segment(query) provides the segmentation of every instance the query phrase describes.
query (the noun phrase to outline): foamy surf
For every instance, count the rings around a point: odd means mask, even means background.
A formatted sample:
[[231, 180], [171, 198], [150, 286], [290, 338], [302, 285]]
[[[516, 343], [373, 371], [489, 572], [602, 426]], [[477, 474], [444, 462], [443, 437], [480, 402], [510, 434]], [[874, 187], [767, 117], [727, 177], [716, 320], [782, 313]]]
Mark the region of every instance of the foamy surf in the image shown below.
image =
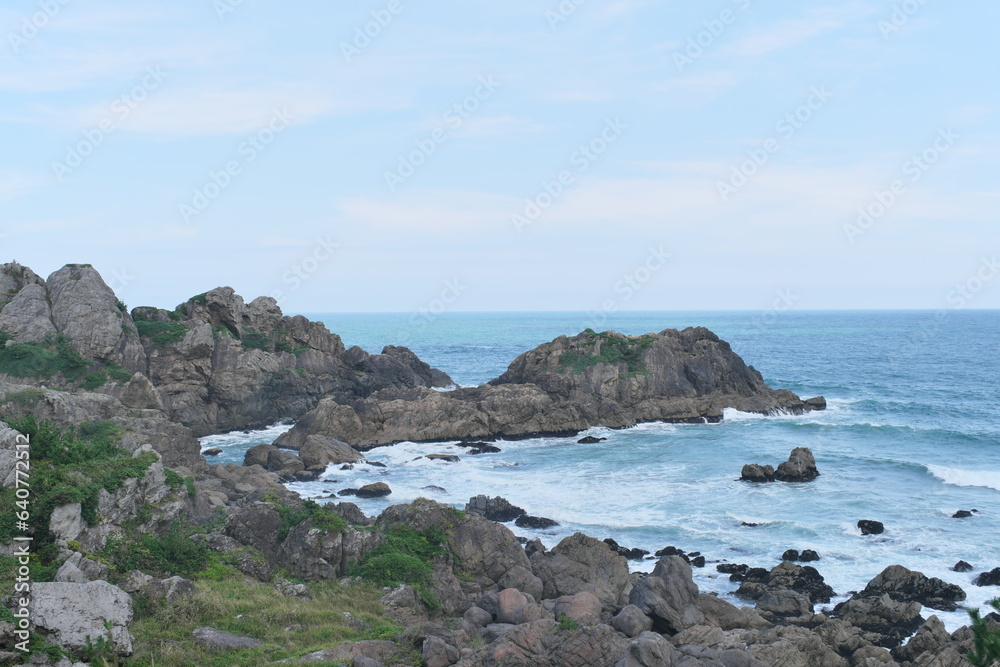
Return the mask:
[[933, 476], [947, 484], [962, 487], [981, 487], [1000, 491], [1000, 471], [973, 471], [957, 469], [934, 465], [927, 465], [927, 469]]

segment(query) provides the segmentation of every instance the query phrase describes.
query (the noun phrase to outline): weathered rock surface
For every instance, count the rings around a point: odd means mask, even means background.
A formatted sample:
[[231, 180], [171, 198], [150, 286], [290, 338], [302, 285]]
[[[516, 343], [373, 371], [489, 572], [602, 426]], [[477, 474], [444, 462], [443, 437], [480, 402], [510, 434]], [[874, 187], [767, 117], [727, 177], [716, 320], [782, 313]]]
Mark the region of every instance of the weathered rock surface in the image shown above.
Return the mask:
[[531, 557], [531, 569], [543, 581], [545, 598], [554, 598], [586, 591], [595, 594], [601, 601], [616, 604], [628, 582], [629, 576], [627, 561], [604, 543], [581, 533], [577, 533], [564, 539], [550, 551], [534, 553]]
[[296, 447], [309, 433], [334, 437], [361, 449], [405, 440], [430, 441], [529, 436], [540, 433], [570, 435], [595, 425], [623, 427], [649, 421], [692, 422], [719, 421], [725, 407], [760, 413], [779, 411], [800, 412], [817, 408], [787, 391], [767, 388], [758, 372], [741, 360], [726, 343], [704, 328], [628, 337], [612, 332], [598, 334], [588, 331], [571, 338], [563, 336], [519, 356], [502, 376], [482, 386], [443, 393], [424, 388], [386, 390], [352, 402], [325, 399], [275, 444]]
[[788, 460], [779, 465], [774, 474], [775, 480], [787, 482], [806, 482], [814, 480], [819, 474], [813, 454], [809, 448], [799, 447], [792, 450]]
[[33, 584], [29, 610], [36, 630], [48, 636], [51, 642], [81, 652], [87, 645], [88, 636], [93, 643], [100, 637], [104, 637], [119, 655], [131, 655], [133, 651], [133, 639], [127, 628], [133, 617], [133, 605], [131, 597], [120, 589], [104, 581], [94, 581], [86, 583], [42, 582]]
[[884, 533], [884, 525], [880, 522], [872, 520], [859, 520], [857, 524], [860, 530], [862, 535], [878, 535]]
[[250, 649], [259, 647], [263, 645], [260, 641], [252, 638], [239, 636], [207, 626], [193, 630], [192, 635], [195, 642], [206, 649], [219, 652]]
[[966, 594], [959, 586], [945, 582], [938, 578], [929, 578], [919, 572], [910, 570], [900, 565], [893, 565], [884, 570], [867, 584], [867, 586], [856, 597], [879, 597], [886, 593], [895, 600], [903, 602], [918, 602], [925, 606], [945, 611], [954, 611], [959, 607], [958, 603], [966, 599]]
[[628, 602], [637, 607], [653, 619], [655, 629], [659, 632], [674, 634], [704, 622], [705, 616], [698, 606], [698, 589], [692, 578], [691, 566], [679, 556], [664, 556], [657, 564], [651, 574], [639, 580], [632, 589]]
[[892, 599], [887, 593], [879, 597], [854, 598], [838, 605], [833, 612], [840, 619], [864, 631], [866, 640], [876, 645], [891, 648], [899, 645], [903, 639], [911, 635], [923, 624], [924, 620], [920, 615], [922, 607], [918, 602], [900, 602]]
[[973, 583], [977, 586], [1000, 586], [1000, 566], [990, 571], [982, 573], [976, 577]]
[[479, 514], [492, 521], [505, 522], [514, 521], [519, 517], [526, 514], [525, 510], [512, 504], [504, 498], [498, 496], [493, 498], [489, 498], [484, 495], [479, 495], [470, 499], [465, 508], [465, 511]]

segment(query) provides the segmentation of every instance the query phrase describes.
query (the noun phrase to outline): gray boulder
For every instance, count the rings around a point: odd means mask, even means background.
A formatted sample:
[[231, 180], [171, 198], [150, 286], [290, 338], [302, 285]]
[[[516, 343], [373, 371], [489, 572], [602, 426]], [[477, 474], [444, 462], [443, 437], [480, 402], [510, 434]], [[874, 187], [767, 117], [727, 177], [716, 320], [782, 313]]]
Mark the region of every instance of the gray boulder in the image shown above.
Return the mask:
[[51, 313], [45, 286], [36, 282], [22, 288], [0, 312], [0, 330], [5, 331], [19, 342], [33, 342], [40, 343], [56, 336], [57, 330], [51, 318]]
[[358, 489], [356, 495], [360, 498], [374, 498], [387, 496], [391, 494], [391, 489], [385, 482], [379, 482], [365, 485]]
[[127, 628], [133, 618], [133, 605], [131, 597], [120, 589], [104, 581], [95, 581], [86, 583], [54, 582], [40, 582], [33, 585], [29, 610], [36, 630], [48, 636], [50, 642], [75, 651], [84, 650], [89, 640], [93, 643], [103, 636], [118, 655], [131, 655], [133, 651], [133, 639]]
[[639, 636], [645, 632], [652, 630], [653, 622], [640, 608], [632, 604], [628, 604], [619, 613], [612, 618], [611, 625], [618, 631], [630, 638], [634, 638]]
[[147, 409], [164, 410], [164, 405], [159, 393], [147, 377], [140, 372], [136, 372], [123, 388], [120, 400], [126, 406], [138, 409]]
[[644, 631], [630, 643], [625, 654], [619, 661], [615, 663], [615, 667], [673, 667], [678, 664], [679, 655], [673, 645], [661, 635], [650, 631]]
[[756, 608], [765, 619], [773, 621], [807, 621], [811, 619], [813, 614], [813, 605], [807, 596], [792, 590], [784, 589], [768, 590], [758, 602]]
[[207, 626], [196, 629], [192, 633], [193, 640], [200, 646], [212, 651], [220, 652], [251, 649], [263, 646], [262, 642], [252, 638], [239, 636]]
[[742, 469], [741, 476], [742, 481], [761, 483], [774, 481], [774, 469], [771, 465], [750, 464], [745, 464]]
[[153, 582], [148, 587], [148, 593], [150, 597], [157, 598], [162, 598], [168, 601], [172, 602], [178, 599], [196, 593], [196, 588], [192, 582], [179, 576], [176, 576]]
[[334, 439], [323, 436], [309, 435], [299, 451], [299, 457], [306, 468], [312, 469], [320, 467], [324, 468], [331, 463], [351, 463], [363, 460], [363, 456], [347, 444]]
[[879, 597], [886, 593], [895, 600], [905, 602], [919, 602], [925, 606], [945, 611], [956, 611], [959, 602], [966, 600], [966, 594], [961, 587], [945, 582], [938, 578], [930, 578], [919, 572], [910, 570], [900, 565], [893, 565], [884, 570], [867, 584], [864, 590], [858, 593], [858, 597]]
[[421, 660], [423, 667], [449, 667], [459, 661], [460, 654], [459, 650], [446, 642], [442, 638], [435, 636], [429, 636], [424, 641], [422, 645]]
[[629, 602], [653, 619], [655, 631], [673, 634], [702, 623], [706, 620], [698, 605], [698, 586], [693, 582], [691, 566], [680, 556], [667, 556], [660, 559], [651, 574], [639, 580], [631, 591]]
[[803, 447], [799, 447], [792, 450], [788, 460], [779, 465], [774, 474], [774, 479], [778, 481], [791, 482], [807, 482], [816, 479], [819, 475], [814, 457], [810, 449]]
[[918, 602], [900, 602], [892, 599], [887, 593], [879, 597], [854, 598], [836, 606], [834, 612], [837, 618], [865, 631], [865, 639], [871, 643], [888, 648], [896, 647], [907, 637], [915, 633], [924, 622], [920, 614], [922, 607]]
[[56, 507], [50, 516], [49, 529], [55, 538], [68, 541], [76, 539], [83, 531], [87, 525], [82, 516], [82, 507], [80, 503], [71, 503]]
[[553, 598], [585, 591], [595, 594], [601, 601], [616, 604], [629, 579], [628, 565], [626, 560], [603, 542], [579, 532], [564, 539], [549, 552], [534, 552], [531, 558], [531, 568], [544, 585], [544, 598]]

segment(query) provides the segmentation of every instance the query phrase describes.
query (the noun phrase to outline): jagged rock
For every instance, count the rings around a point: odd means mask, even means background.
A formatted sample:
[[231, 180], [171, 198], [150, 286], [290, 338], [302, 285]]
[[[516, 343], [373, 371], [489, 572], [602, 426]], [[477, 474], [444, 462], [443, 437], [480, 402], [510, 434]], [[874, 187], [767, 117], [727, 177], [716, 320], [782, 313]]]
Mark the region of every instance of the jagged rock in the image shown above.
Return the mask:
[[714, 595], [699, 594], [697, 605], [703, 614], [707, 625], [720, 628], [725, 631], [741, 628], [752, 628], [764, 626], [768, 624], [756, 611], [750, 608], [739, 608]]
[[345, 443], [329, 438], [321, 436], [309, 436], [299, 450], [299, 457], [306, 468], [326, 467], [330, 464], [351, 463], [362, 461], [364, 457], [358, 452]]
[[977, 586], [1000, 586], [1000, 566], [990, 571], [979, 574], [972, 583]]
[[932, 615], [919, 629], [916, 634], [909, 639], [905, 645], [894, 648], [891, 655], [901, 662], [917, 662], [920, 657], [926, 653], [936, 653], [950, 643], [952, 639], [941, 620], [936, 616]]
[[263, 646], [262, 642], [252, 638], [239, 636], [207, 626], [196, 629], [191, 634], [196, 643], [206, 649], [219, 652], [251, 649]]
[[382, 355], [395, 359], [417, 374], [427, 386], [435, 388], [445, 388], [455, 385], [453, 381], [446, 373], [431, 367], [426, 363], [419, 359], [415, 353], [405, 347], [388, 345], [383, 348]]
[[621, 555], [628, 560], [643, 560], [645, 556], [649, 554], [649, 552], [645, 550], [637, 548], [631, 548], [631, 549], [620, 546], [616, 541], [611, 538], [606, 538], [604, 541], [612, 550]]
[[275, 590], [285, 597], [291, 597], [305, 599], [311, 599], [311, 594], [309, 588], [304, 584], [296, 584], [290, 581], [285, 580], [274, 583]]
[[493, 498], [489, 498], [484, 495], [479, 495], [470, 499], [465, 508], [466, 512], [476, 513], [481, 515], [492, 521], [505, 522], [513, 521], [527, 513], [521, 508], [513, 505], [504, 498], [498, 496]]
[[82, 516], [82, 507], [80, 503], [71, 503], [56, 507], [52, 512], [49, 523], [49, 529], [55, 538], [68, 541], [77, 539], [87, 526]]
[[[768, 413], [780, 409], [798, 413], [809, 409], [797, 396], [785, 390], [773, 390], [765, 385], [760, 374], [732, 352], [729, 345], [704, 328], [628, 337], [612, 332], [598, 334], [588, 331], [572, 338], [560, 337], [516, 358], [505, 373], [486, 385], [441, 392], [424, 387], [387, 389], [347, 404], [326, 398], [282, 437], [284, 445], [312, 434], [334, 436], [360, 449], [403, 441], [430, 441], [467, 440], [538, 434], [573, 435], [593, 426], [627, 427], [644, 420], [696, 423], [721, 420], [723, 409], [730, 407], [745, 411]], [[612, 363], [595, 362], [572, 373], [561, 372], [564, 360], [592, 357], [598, 359], [607, 354], [626, 355], [633, 361]], [[640, 375], [630, 368], [640, 366], [645, 370]]]
[[375, 483], [365, 485], [358, 489], [356, 495], [361, 498], [374, 498], [387, 496], [391, 494], [391, 489], [385, 482], [377, 482]]
[[785, 560], [767, 573], [759, 569], [751, 569], [742, 575], [743, 582], [735, 595], [746, 599], [757, 600], [769, 590], [786, 589], [806, 595], [812, 603], [828, 602], [836, 594], [816, 569], [810, 566], [801, 566]]
[[282, 523], [279, 515], [271, 503], [256, 503], [237, 510], [231, 513], [223, 530], [224, 534], [247, 546], [254, 547], [270, 560], [274, 560], [277, 555], [279, 544], [277, 535]]
[[80, 552], [74, 552], [63, 564], [57, 572], [54, 581], [63, 581], [77, 583], [85, 583], [91, 581], [106, 579], [110, 574], [110, 568], [104, 564], [85, 557]]
[[629, 575], [627, 561], [613, 551], [604, 543], [581, 533], [577, 533], [564, 539], [549, 552], [535, 552], [531, 557], [531, 569], [543, 582], [545, 598], [554, 598], [586, 591], [594, 593], [600, 600], [615, 604], [627, 583]]
[[43, 283], [33, 283], [23, 286], [15, 295], [0, 311], [0, 329], [8, 333], [17, 341], [40, 343], [57, 336], [57, 330], [51, 318], [51, 311], [46, 290]]
[[762, 483], [774, 481], [774, 469], [771, 465], [745, 464], [742, 469], [740, 480], [749, 482]]
[[615, 663], [614, 667], [673, 667], [678, 664], [678, 655], [673, 645], [661, 635], [650, 631], [644, 631], [630, 643], [625, 654], [619, 661]]
[[974, 569], [972, 565], [963, 560], [959, 560], [951, 569], [956, 572], [964, 573], [972, 571]]
[[422, 645], [421, 660], [423, 667], [449, 667], [459, 661], [460, 654], [459, 650], [446, 642], [441, 638], [436, 636], [429, 636], [424, 641]]
[[120, 400], [126, 406], [138, 409], [145, 409], [164, 410], [164, 405], [159, 393], [147, 377], [140, 372], [136, 372], [123, 388]]
[[872, 520], [859, 520], [857, 525], [860, 530], [862, 535], [878, 535], [884, 533], [884, 525], [880, 522]]
[[806, 482], [814, 480], [819, 475], [813, 455], [809, 448], [799, 447], [792, 450], [788, 460], [780, 464], [774, 473], [774, 479], [778, 481], [791, 482]]
[[653, 622], [637, 605], [629, 604], [622, 608], [620, 612], [611, 619], [611, 626], [631, 639], [639, 636], [645, 632], [652, 630], [653, 626]]
[[515, 525], [519, 527], [533, 529], [543, 529], [560, 525], [559, 523], [549, 518], [532, 516], [526, 514], [518, 517], [515, 522]]
[[958, 607], [957, 603], [966, 599], [966, 594], [959, 586], [947, 583], [937, 578], [929, 578], [919, 572], [913, 571], [899, 565], [893, 565], [884, 570], [867, 584], [866, 588], [859, 593], [856, 597], [879, 597], [886, 593], [895, 600], [905, 602], [919, 602], [925, 606], [945, 611], [955, 611]]
[[698, 607], [698, 589], [692, 578], [691, 566], [679, 556], [665, 556], [659, 560], [652, 573], [637, 582], [630, 593], [629, 602], [651, 617], [658, 632], [676, 633], [687, 628], [704, 622], [704, 615]]
[[373, 524], [375, 519], [367, 517], [357, 505], [349, 502], [343, 502], [335, 504], [330, 504], [326, 505], [327, 509], [338, 515], [349, 524], [367, 526]]
[[88, 636], [92, 641], [99, 637], [105, 637], [115, 652], [121, 655], [132, 655], [133, 639], [127, 628], [133, 617], [133, 603], [129, 595], [120, 589], [104, 581], [93, 581], [88, 583], [40, 582], [32, 584], [29, 609], [35, 628], [49, 637], [50, 642], [81, 652], [87, 645]]
[[811, 619], [813, 614], [813, 605], [808, 597], [795, 591], [786, 589], [779, 589], [775, 590], [767, 590], [757, 603], [756, 610], [766, 619], [774, 621], [785, 620], [801, 620], [805, 621]]
[[[458, 664], [462, 667], [493, 667], [499, 665], [518, 665], [574, 667], [589, 667], [614, 664], [626, 651], [629, 642], [608, 625], [594, 625], [575, 631], [560, 630], [557, 623], [549, 618], [515, 626], [499, 626], [494, 634], [500, 634], [497, 639], [483, 648], [464, 657]], [[491, 636], [489, 630], [486, 635], [488, 641]]]
[[919, 602], [899, 602], [892, 599], [887, 593], [879, 597], [853, 598], [836, 606], [834, 612], [837, 617], [866, 632], [866, 639], [872, 643], [888, 648], [898, 646], [902, 640], [915, 632], [925, 620], [919, 615], [922, 608]]
[[150, 597], [159, 598], [163, 598], [168, 601], [172, 602], [182, 597], [194, 594], [197, 590], [192, 582], [179, 576], [175, 576], [167, 579], [152, 582], [148, 587], [148, 593]]

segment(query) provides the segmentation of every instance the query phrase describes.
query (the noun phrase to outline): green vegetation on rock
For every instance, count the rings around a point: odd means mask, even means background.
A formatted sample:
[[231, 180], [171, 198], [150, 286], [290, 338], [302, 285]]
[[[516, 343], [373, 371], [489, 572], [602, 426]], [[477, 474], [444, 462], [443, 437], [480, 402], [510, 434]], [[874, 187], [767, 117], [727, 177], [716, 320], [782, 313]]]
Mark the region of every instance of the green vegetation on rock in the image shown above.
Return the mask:
[[181, 342], [190, 328], [185, 324], [177, 321], [163, 322], [157, 322], [139, 319], [135, 321], [138, 332], [140, 336], [150, 339], [154, 349], [161, 349], [171, 344]]
[[61, 372], [68, 382], [76, 382], [83, 378], [92, 364], [73, 350], [68, 340], [63, 336], [57, 336], [54, 341], [44, 343], [24, 342], [11, 342], [11, 335], [0, 331], [0, 372], [16, 377], [27, 378], [47, 379]]
[[432, 563], [435, 556], [444, 553], [445, 534], [438, 529], [434, 528], [419, 532], [404, 526], [395, 526], [384, 532], [385, 541], [374, 550], [363, 557], [360, 563], [349, 571], [350, 576], [359, 576], [379, 586], [396, 586], [400, 584], [412, 585], [432, 612], [440, 607], [439, 602], [430, 590], [431, 575], [433, 571]]
[[[972, 622], [971, 628], [974, 641], [974, 649], [965, 657], [976, 667], [991, 667], [1000, 664], [1000, 629], [990, 629], [986, 620], [982, 618], [978, 610], [970, 610], [969, 612]], [[1000, 613], [1000, 598], [991, 601], [990, 605]]]
[[[608, 332], [596, 333], [589, 328], [583, 332], [587, 341], [563, 353], [560, 360], [560, 372], [570, 371], [574, 374], [579, 374], [591, 367], [601, 363], [610, 364], [626, 364], [629, 374], [640, 374], [646, 372], [646, 366], [642, 359], [643, 354], [655, 340], [654, 336], [631, 337], [621, 338]], [[599, 352], [587, 350], [584, 346], [599, 346]]]

